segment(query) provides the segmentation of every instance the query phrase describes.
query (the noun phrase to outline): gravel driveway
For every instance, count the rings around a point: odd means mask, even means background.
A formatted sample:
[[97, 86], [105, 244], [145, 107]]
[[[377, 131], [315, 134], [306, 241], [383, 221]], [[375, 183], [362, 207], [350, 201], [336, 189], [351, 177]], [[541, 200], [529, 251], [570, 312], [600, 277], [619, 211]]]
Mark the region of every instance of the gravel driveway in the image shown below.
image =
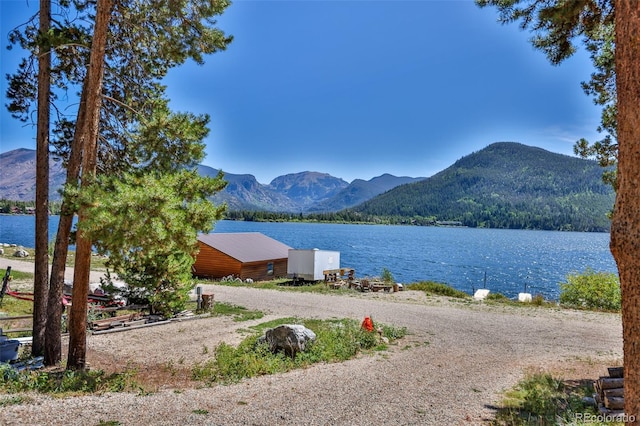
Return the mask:
[[[204, 290], [214, 293], [217, 300], [263, 311], [268, 315], [259, 321], [238, 323], [228, 318], [205, 318], [120, 333], [88, 336], [88, 360], [91, 366], [122, 368], [132, 359], [152, 376], [154, 371], [174, 369], [175, 383], [144, 394], [110, 394], [59, 399], [33, 394], [29, 402], [1, 407], [0, 425], [97, 425], [101, 422], [128, 425], [436, 425], [483, 424], [490, 420], [503, 390], [512, 386], [528, 372], [541, 370], [554, 372], [564, 378], [593, 379], [606, 373], [606, 367], [619, 364], [622, 358], [621, 320], [619, 315], [558, 309], [494, 306], [477, 302], [460, 302], [428, 297], [417, 291], [356, 294], [350, 296], [307, 294], [213, 285]], [[410, 334], [388, 352], [377, 353], [339, 364], [318, 365], [304, 370], [246, 380], [238, 384], [205, 388], [183, 387], [190, 365], [207, 360], [219, 342], [238, 343], [243, 337], [242, 330], [255, 323], [286, 316], [361, 319], [368, 315], [376, 321], [408, 328]]]

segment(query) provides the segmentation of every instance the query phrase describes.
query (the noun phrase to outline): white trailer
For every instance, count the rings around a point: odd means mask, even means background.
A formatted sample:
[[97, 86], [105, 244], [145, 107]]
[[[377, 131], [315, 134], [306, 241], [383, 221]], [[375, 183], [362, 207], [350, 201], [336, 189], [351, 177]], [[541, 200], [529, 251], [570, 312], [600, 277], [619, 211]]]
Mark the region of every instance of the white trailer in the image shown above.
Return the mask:
[[287, 273], [290, 278], [299, 279], [303, 279], [307, 281], [316, 281], [325, 279], [323, 271], [340, 269], [340, 251], [333, 251], [315, 249], [289, 249], [288, 254], [288, 260]]

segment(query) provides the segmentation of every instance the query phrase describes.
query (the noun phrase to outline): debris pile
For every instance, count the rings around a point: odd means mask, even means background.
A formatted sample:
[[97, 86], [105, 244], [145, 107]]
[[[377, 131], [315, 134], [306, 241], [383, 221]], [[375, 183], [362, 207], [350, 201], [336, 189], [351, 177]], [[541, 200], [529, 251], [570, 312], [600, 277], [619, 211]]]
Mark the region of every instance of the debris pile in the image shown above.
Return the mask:
[[103, 334], [124, 331], [151, 326], [167, 324], [173, 321], [182, 321], [207, 316], [210, 314], [195, 315], [191, 310], [185, 310], [168, 319], [161, 315], [151, 314], [145, 314], [139, 312], [90, 321], [89, 328], [93, 334]]

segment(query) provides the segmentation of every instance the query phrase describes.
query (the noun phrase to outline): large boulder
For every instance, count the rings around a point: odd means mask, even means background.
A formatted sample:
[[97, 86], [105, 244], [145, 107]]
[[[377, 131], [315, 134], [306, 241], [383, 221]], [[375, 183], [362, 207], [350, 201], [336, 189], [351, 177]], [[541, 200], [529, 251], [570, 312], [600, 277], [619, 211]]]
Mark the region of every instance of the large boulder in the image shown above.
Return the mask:
[[264, 338], [269, 347], [272, 352], [283, 351], [289, 356], [293, 356], [299, 352], [305, 351], [309, 344], [315, 341], [316, 337], [315, 333], [302, 325], [292, 324], [285, 324], [266, 331]]
[[16, 257], [24, 258], [29, 256], [28, 252], [25, 250], [21, 248], [14, 252], [13, 256]]

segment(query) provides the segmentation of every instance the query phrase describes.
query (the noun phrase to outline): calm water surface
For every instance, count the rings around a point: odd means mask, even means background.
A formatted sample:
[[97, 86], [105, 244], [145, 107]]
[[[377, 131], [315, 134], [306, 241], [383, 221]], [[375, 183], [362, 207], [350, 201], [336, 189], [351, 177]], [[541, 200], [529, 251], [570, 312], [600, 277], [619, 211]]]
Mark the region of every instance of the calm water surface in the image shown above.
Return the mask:
[[[616, 267], [609, 249], [609, 233], [588, 233], [457, 228], [293, 223], [271, 223], [219, 221], [212, 232], [260, 232], [294, 248], [305, 249], [313, 248], [341, 251], [341, 266], [355, 268], [357, 277], [379, 276], [384, 268], [389, 269], [397, 281], [405, 283], [426, 280], [443, 282], [470, 293], [485, 286], [494, 292], [500, 292], [510, 297], [515, 297], [526, 288], [528, 292], [556, 299], [559, 292], [558, 283], [564, 281], [567, 274], [591, 268], [597, 271], [616, 272]], [[29, 247], [34, 247], [34, 216], [0, 216], [0, 242], [12, 243]], [[58, 216], [51, 216], [49, 240], [54, 237], [58, 221]]]

